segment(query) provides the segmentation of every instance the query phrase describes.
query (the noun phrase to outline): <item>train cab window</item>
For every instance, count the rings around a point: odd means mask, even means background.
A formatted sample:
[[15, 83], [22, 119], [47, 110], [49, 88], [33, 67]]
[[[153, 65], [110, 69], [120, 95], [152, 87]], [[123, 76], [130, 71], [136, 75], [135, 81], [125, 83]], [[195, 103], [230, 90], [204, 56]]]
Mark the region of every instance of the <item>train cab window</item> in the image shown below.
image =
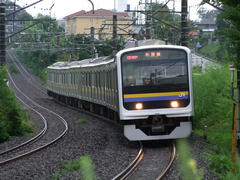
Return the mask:
[[142, 89], [145, 87], [152, 87], [156, 89], [160, 89], [158, 88], [169, 90], [169, 88], [175, 89], [181, 87], [185, 87], [184, 88], [188, 87], [187, 57], [186, 52], [182, 50], [170, 49], [151, 49], [149, 50], [142, 50], [130, 53], [123, 55], [121, 59], [122, 63], [122, 69], [123, 87], [135, 88], [138, 87]]

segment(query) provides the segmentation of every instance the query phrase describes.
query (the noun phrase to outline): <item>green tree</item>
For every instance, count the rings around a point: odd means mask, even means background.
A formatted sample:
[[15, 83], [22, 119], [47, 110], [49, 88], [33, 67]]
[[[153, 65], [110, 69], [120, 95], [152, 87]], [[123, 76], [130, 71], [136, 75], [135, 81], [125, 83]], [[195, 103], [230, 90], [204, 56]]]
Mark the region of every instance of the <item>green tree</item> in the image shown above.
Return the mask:
[[[163, 4], [154, 4], [152, 8], [153, 12], [153, 27], [152, 27], [154, 34], [153, 38], [158, 39], [165, 40], [167, 39], [170, 43], [174, 44], [178, 44], [180, 43], [181, 33], [181, 23], [180, 25], [181, 20], [181, 16], [178, 14], [173, 14], [169, 8]], [[194, 24], [192, 21], [188, 20], [188, 25], [189, 31], [193, 29], [194, 29]]]
[[235, 64], [237, 68], [240, 68], [240, 12], [240, 4], [239, 0], [203, 0], [203, 3], [207, 3], [210, 4], [218, 9], [222, 10], [221, 13], [221, 18], [223, 18], [228, 25], [229, 23], [229, 27], [225, 29], [224, 34], [228, 41], [230, 42], [231, 46], [230, 45], [231, 48], [228, 47], [228, 53], [232, 60]]
[[6, 140], [11, 136], [23, 135], [24, 134], [32, 131], [30, 126], [23, 121], [27, 118], [25, 113], [18, 103], [15, 97], [13, 92], [9, 89], [4, 80], [7, 79], [7, 73], [5, 67], [1, 67], [3, 68], [0, 68], [0, 115], [0, 142]]

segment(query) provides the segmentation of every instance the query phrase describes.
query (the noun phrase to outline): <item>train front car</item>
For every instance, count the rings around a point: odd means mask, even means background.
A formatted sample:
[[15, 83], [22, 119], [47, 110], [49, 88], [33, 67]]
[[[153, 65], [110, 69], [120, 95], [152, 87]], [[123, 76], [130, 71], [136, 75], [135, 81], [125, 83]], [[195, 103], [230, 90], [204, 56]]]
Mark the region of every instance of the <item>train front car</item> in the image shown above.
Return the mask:
[[193, 97], [191, 63], [191, 53], [188, 48], [180, 46], [148, 46], [144, 47], [140, 47], [123, 50], [116, 55], [117, 59], [119, 96], [119, 112], [120, 120], [124, 125], [124, 134], [128, 139], [133, 141], [138, 140], [147, 140], [170, 139], [182, 138], [190, 135], [192, 128], [191, 118], [194, 114], [193, 105]]

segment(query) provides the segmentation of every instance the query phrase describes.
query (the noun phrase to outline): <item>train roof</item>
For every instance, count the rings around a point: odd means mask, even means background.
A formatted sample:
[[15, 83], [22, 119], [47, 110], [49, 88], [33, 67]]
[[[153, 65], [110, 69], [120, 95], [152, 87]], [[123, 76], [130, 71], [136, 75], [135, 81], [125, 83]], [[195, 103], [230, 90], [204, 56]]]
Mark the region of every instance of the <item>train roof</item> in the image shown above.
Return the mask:
[[141, 46], [157, 45], [165, 45], [165, 42], [161, 40], [149, 39], [147, 40], [141, 40], [137, 41], [133, 40], [127, 42], [125, 46], [125, 50], [126, 49], [135, 47], [136, 42], [137, 43], [139, 48]]
[[101, 57], [93, 59], [86, 59], [79, 61], [71, 61], [57, 62], [48, 67], [48, 69], [69, 69], [76, 68], [91, 67], [100, 65], [107, 64], [114, 61], [114, 60], [113, 56], [103, 56], [105, 57]]

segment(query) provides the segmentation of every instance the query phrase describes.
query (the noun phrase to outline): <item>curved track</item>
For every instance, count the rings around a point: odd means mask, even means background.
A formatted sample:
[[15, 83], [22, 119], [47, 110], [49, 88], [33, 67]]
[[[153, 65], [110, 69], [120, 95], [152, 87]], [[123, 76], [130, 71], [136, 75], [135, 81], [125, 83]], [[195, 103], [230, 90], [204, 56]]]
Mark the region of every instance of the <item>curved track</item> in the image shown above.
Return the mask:
[[171, 147], [167, 146], [168, 147], [149, 147], [145, 146], [144, 148], [142, 144], [138, 154], [132, 163], [123, 171], [113, 178], [115, 180], [125, 179], [136, 180], [143, 180], [148, 179], [159, 180], [163, 178], [171, 166], [175, 158], [176, 154], [176, 149], [174, 144], [171, 144]]
[[166, 174], [172, 165], [176, 156], [176, 148], [174, 144], [172, 144], [172, 151], [168, 165], [164, 168], [166, 169], [163, 169], [162, 173], [157, 177], [157, 180], [159, 180], [163, 178]]
[[[21, 144], [4, 151], [0, 153], [0, 165], [3, 165], [15, 160], [16, 160], [29, 155], [49, 146], [54, 143], [56, 142], [63, 137], [67, 133], [68, 129], [68, 125], [67, 123], [61, 116], [54, 112], [40, 105], [29, 97], [19, 89], [19, 88], [15, 83], [13, 78], [9, 72], [8, 72], [10, 80], [14, 87], [16, 91], [16, 96], [22, 104], [23, 104], [28, 108], [39, 115], [43, 121], [44, 123], [44, 128], [36, 136], [25, 142]], [[55, 119], [55, 121], [60, 121], [63, 126], [60, 131], [58, 135], [54, 137], [49, 137], [52, 135], [48, 132], [50, 132], [54, 129], [48, 128], [47, 121], [47, 120], [51, 121], [49, 120]], [[52, 118], [46, 118], [46, 116], [50, 117]], [[18, 69], [20, 70], [20, 68], [18, 65]], [[10, 152], [14, 152], [11, 155]], [[21, 98], [18, 96], [22, 96]], [[17, 65], [16, 62], [15, 65]], [[54, 127], [53, 124], [52, 127]]]
[[140, 164], [143, 159], [144, 155], [143, 150], [143, 146], [141, 142], [139, 142], [140, 146], [140, 148], [138, 153], [136, 157], [131, 163], [132, 164], [128, 164], [130, 165], [120, 173], [113, 178], [113, 180], [127, 179], [129, 177], [135, 172], [137, 168]]
[[35, 89], [39, 91], [45, 95], [47, 95], [47, 93], [45, 89], [41, 84], [39, 80], [40, 79], [34, 78], [34, 80], [32, 74], [29, 73], [22, 64], [16, 56], [16, 54], [10, 51], [8, 51], [8, 54], [7, 54], [11, 60], [11, 61], [19, 71], [26, 81], [27, 81], [32, 84], [32, 85]]

